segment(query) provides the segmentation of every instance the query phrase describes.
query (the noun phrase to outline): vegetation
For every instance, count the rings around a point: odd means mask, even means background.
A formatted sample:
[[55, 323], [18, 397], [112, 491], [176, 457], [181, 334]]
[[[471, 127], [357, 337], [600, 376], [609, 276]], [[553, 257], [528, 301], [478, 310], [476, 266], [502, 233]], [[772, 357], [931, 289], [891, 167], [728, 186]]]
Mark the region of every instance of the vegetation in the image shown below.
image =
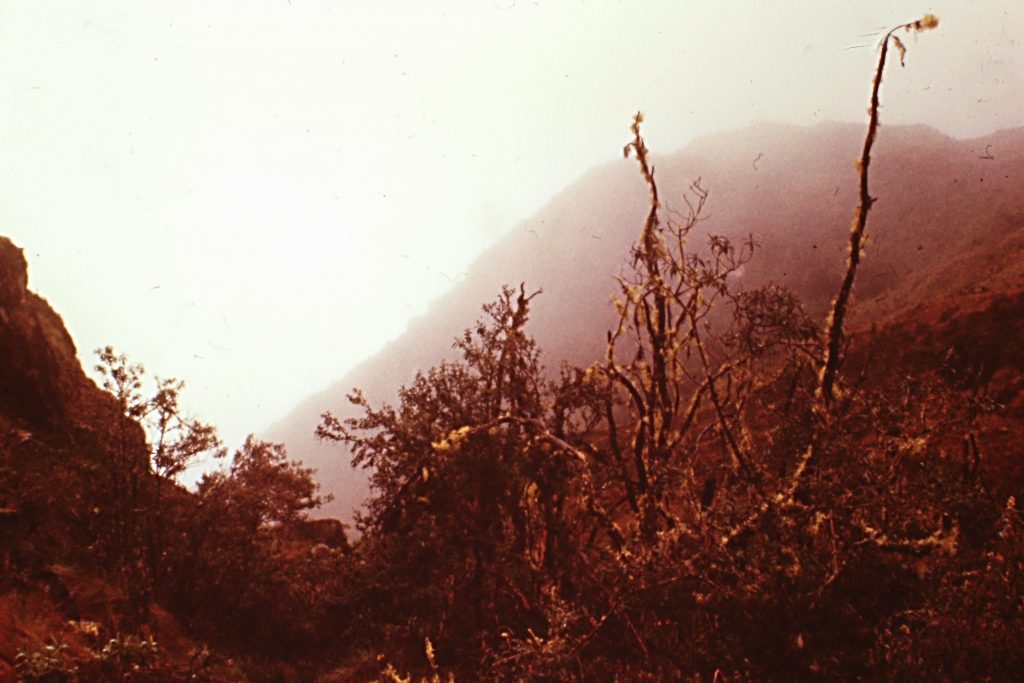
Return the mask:
[[[350, 545], [340, 524], [308, 517], [323, 501], [309, 469], [289, 460], [283, 446], [248, 438], [224, 466], [188, 492], [175, 479], [198, 457], [226, 456], [213, 428], [182, 414], [179, 380], [158, 380], [152, 396], [143, 398], [143, 369], [109, 347], [100, 351], [98, 370], [116, 406], [116, 421], [105, 437], [77, 435], [79, 470], [59, 469], [76, 498], [66, 505], [46, 493], [52, 481], [25, 464], [17, 515], [46, 529], [75, 528], [76, 532], [6, 552], [7, 586], [46, 582], [46, 600], [56, 605], [65, 580], [46, 565], [72, 560], [108, 577], [124, 604], [104, 622], [85, 621], [68, 606], [62, 620], [78, 625], [76, 648], [55, 641], [25, 644], [14, 662], [20, 680], [237, 680], [238, 669], [216, 669], [230, 655], [251, 680], [564, 680], [1012, 679], [1024, 666], [1024, 541], [1016, 499], [996, 498], [979, 477], [978, 424], [1003, 409], [981, 377], [947, 364], [880, 372], [871, 344], [851, 345], [843, 330], [872, 205], [867, 173], [878, 124], [879, 90], [890, 44], [906, 52], [895, 31], [885, 35], [875, 76], [846, 273], [825, 326], [810, 319], [795, 294], [779, 283], [744, 289], [737, 274], [756, 256], [757, 244], [702, 233], [707, 192], [698, 179], [688, 189], [685, 214], [665, 211], [638, 113], [624, 154], [635, 158], [650, 195], [649, 208], [618, 284], [616, 325], [607, 333], [605, 355], [589, 366], [546, 370], [526, 325], [541, 291], [505, 287], [454, 345], [461, 358], [420, 373], [393, 404], [373, 405], [357, 390], [349, 397], [362, 414], [346, 421], [325, 413], [317, 436], [345, 447], [372, 476], [373, 495], [358, 522], [359, 539]], [[155, 635], [165, 608], [204, 646], [172, 663]], [[67, 451], [34, 444], [22, 462], [57, 462]], [[898, 28], [918, 32], [937, 24], [928, 17]]]
[[[357, 463], [372, 468], [374, 495], [362, 525], [353, 603], [361, 626], [350, 642], [383, 649], [398, 669], [431, 676], [418, 646], [427, 638], [435, 645], [438, 665], [472, 680], [631, 680], [913, 677], [970, 678], [985, 660], [985, 676], [1008, 680], [1019, 665], [1008, 649], [991, 658], [992, 642], [1021, 644], [1021, 586], [1005, 579], [1006, 565], [989, 563], [1018, 515], [1012, 498], [1003, 510], [948, 451], [987, 407], [925, 369], [917, 376], [858, 383], [843, 373], [844, 323], [872, 201], [867, 170], [878, 123], [878, 93], [890, 41], [905, 51], [894, 31], [885, 36], [874, 83], [868, 135], [859, 165], [861, 193], [851, 233], [849, 265], [823, 335], [784, 286], [740, 291], [735, 275], [754, 254], [752, 239], [739, 246], [712, 234], [703, 250], [690, 245], [708, 193], [694, 182], [682, 221], [666, 218], [637, 115], [625, 154], [635, 156], [650, 191], [650, 207], [625, 274], [619, 278], [618, 325], [609, 333], [605, 360], [585, 369], [562, 368], [557, 382], [545, 381], [534, 345], [523, 330], [532, 297], [506, 289], [474, 329], [455, 342], [464, 359], [421, 375], [400, 394], [400, 406], [370, 407], [358, 392], [351, 397], [365, 416], [344, 422], [325, 414], [319, 436], [346, 444]], [[994, 581], [1005, 591], [988, 592], [972, 618], [949, 610]], [[919, 32], [937, 23], [930, 17], [899, 28]], [[982, 613], [987, 628], [961, 631]]]
[[19, 678], [27, 683], [37, 683], [49, 681], [56, 682], [67, 681], [76, 671], [74, 665], [68, 663], [65, 653], [67, 646], [62, 643], [53, 642], [45, 645], [34, 651], [22, 650], [17, 654], [15, 668]]

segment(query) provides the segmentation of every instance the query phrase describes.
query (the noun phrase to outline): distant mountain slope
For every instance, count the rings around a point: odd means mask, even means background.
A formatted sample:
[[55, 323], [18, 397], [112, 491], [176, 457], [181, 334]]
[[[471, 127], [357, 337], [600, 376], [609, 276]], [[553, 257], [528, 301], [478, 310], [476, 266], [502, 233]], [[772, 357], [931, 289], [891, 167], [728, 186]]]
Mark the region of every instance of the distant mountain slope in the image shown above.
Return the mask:
[[[322, 411], [351, 415], [345, 394], [357, 386], [374, 402], [393, 399], [399, 386], [410, 382], [416, 373], [452, 356], [451, 340], [478, 318], [481, 305], [494, 297], [501, 285], [522, 282], [545, 291], [531, 311], [530, 332], [537, 338], [549, 368], [564, 360], [585, 365], [603, 353], [604, 333], [611, 323], [612, 276], [620, 271], [646, 210], [647, 194], [634, 162], [625, 160], [592, 170], [482, 255], [459, 283], [401, 336], [325, 390], [309, 397], [263, 436], [287, 444], [290, 454], [318, 470], [318, 479], [337, 499], [323, 512], [346, 519], [367, 493], [365, 473], [351, 470], [346, 453], [314, 441], [313, 434]], [[1024, 286], [1021, 245], [1024, 240], [1024, 129], [1004, 131], [976, 140], [958, 141], [925, 127], [883, 127], [879, 136], [872, 165], [871, 192], [878, 199], [870, 218], [867, 254], [857, 283], [854, 325], [893, 318], [925, 301], [970, 287], [1014, 288]], [[823, 314], [837, 287], [845, 261], [846, 237], [857, 189], [853, 160], [859, 156], [863, 133], [860, 125], [827, 123], [808, 128], [771, 124], [703, 137], [674, 154], [655, 157], [656, 174], [667, 209], [685, 209], [683, 193], [697, 177], [710, 193], [704, 230], [738, 239], [751, 233], [760, 246], [743, 279], [752, 286], [771, 280], [792, 286], [815, 316]]]

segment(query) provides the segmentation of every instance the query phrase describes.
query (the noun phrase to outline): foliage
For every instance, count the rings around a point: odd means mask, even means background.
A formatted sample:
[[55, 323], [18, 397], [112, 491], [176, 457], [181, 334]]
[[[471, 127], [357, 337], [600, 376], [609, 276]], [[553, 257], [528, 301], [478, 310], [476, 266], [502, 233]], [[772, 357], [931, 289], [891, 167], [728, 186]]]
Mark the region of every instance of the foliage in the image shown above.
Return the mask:
[[[544, 381], [536, 348], [524, 331], [530, 297], [506, 288], [477, 325], [455, 342], [464, 358], [422, 374], [400, 393], [400, 405], [373, 407], [356, 391], [351, 397], [364, 416], [342, 422], [327, 414], [317, 434], [348, 445], [356, 464], [371, 468], [375, 494], [363, 519], [347, 599], [363, 632], [347, 634], [357, 648], [378, 647], [389, 652], [385, 675], [399, 681], [398, 669], [431, 676], [416, 651], [425, 637], [438, 645], [438, 660], [467, 677], [500, 680], [631, 680], [906, 677], [972, 678], [980, 662], [1002, 657], [1008, 664], [988, 664], [987, 676], [1009, 677], [1024, 639], [1016, 510], [1012, 501], [1002, 512], [976, 478], [977, 450], [972, 439], [981, 404], [926, 367], [907, 377], [885, 376], [866, 384], [841, 372], [848, 350], [842, 329], [872, 199], [867, 192], [867, 167], [877, 124], [878, 88], [890, 39], [903, 56], [905, 48], [892, 31], [885, 37], [875, 79], [848, 270], [824, 332], [807, 317], [795, 296], [779, 284], [744, 290], [737, 275], [756, 249], [752, 239], [739, 245], [710, 234], [704, 248], [693, 248], [708, 192], [694, 182], [681, 220], [666, 219], [638, 114], [625, 153], [636, 157], [652, 200], [625, 273], [619, 277], [618, 324], [609, 333], [605, 360], [585, 369], [563, 368], [558, 382]], [[901, 28], [914, 31], [935, 27], [930, 17]]]
[[159, 477], [173, 480], [204, 454], [222, 456], [221, 444], [212, 426], [184, 415], [180, 405], [180, 394], [186, 384], [182, 380], [156, 378], [156, 387], [151, 397], [142, 396], [144, 369], [142, 365], [129, 362], [125, 354], [117, 354], [110, 345], [96, 351], [99, 361], [95, 368], [103, 380], [103, 387], [116, 398], [125, 419], [141, 422], [146, 428], [150, 448], [149, 469]]
[[565, 449], [566, 439], [582, 427], [567, 417], [574, 401], [562, 387], [578, 383], [578, 374], [566, 373], [558, 386], [543, 380], [535, 343], [523, 333], [532, 296], [521, 286], [518, 294], [506, 287], [496, 301], [484, 307], [485, 317], [455, 343], [464, 360], [443, 365], [417, 377], [413, 384], [400, 392], [400, 407], [371, 408], [358, 392], [350, 398], [366, 409], [365, 417], [342, 422], [326, 414], [319, 436], [349, 444], [357, 463], [373, 469], [372, 482], [376, 494], [360, 526], [365, 536], [358, 555], [362, 564], [354, 579], [360, 583], [353, 597], [362, 634], [352, 635], [370, 644], [379, 636], [374, 629], [385, 626], [390, 641], [404, 643], [402, 653], [394, 653], [400, 665], [417, 661], [418, 644], [429, 636], [446, 659], [470, 658], [479, 647], [496, 647], [501, 629], [526, 629], [542, 623], [543, 604], [552, 586], [572, 573], [567, 548], [578, 511], [568, 504], [567, 485], [577, 477], [581, 458]]
[[[455, 683], [455, 679], [454, 674], [450, 673], [444, 678], [442, 678], [434, 653], [433, 645], [428, 637], [425, 641], [425, 655], [432, 672], [428, 678], [424, 677], [420, 679], [420, 683]], [[386, 663], [378, 683], [413, 683], [413, 676], [402, 676], [390, 663]]]
[[157, 644], [151, 636], [146, 638], [130, 635], [124, 636], [120, 635], [109, 640], [99, 651], [94, 654], [94, 660], [100, 671], [114, 680], [131, 680], [155, 669], [159, 659], [159, 649]]
[[[123, 626], [130, 629], [138, 628], [146, 621], [149, 604], [164, 577], [169, 550], [166, 490], [187, 467], [204, 455], [223, 456], [223, 450], [214, 428], [198, 420], [186, 417], [180, 406], [180, 394], [185, 382], [173, 379], [155, 379], [156, 386], [151, 398], [143, 395], [144, 366], [129, 362], [125, 354], [117, 354], [110, 345], [96, 351], [99, 361], [95, 368], [103, 380], [103, 386], [117, 401], [120, 411], [117, 427], [117, 446], [107, 464], [109, 531], [100, 541], [105, 553], [121, 571], [120, 583], [129, 595], [129, 613]], [[148, 454], [137, 453], [130, 436], [140, 423], [145, 429]]]
[[67, 655], [67, 645], [55, 641], [30, 651], [27, 646], [16, 654], [15, 668], [20, 680], [26, 683], [61, 683], [73, 680], [77, 669]]
[[[106, 495], [109, 525], [99, 549], [118, 566], [119, 583], [127, 595], [128, 613], [119, 627], [137, 629], [149, 621], [148, 606], [159, 599], [188, 621], [201, 626], [200, 635], [226, 647], [261, 652], [260, 660], [315, 651], [325, 639], [316, 633], [334, 603], [344, 554], [335, 545], [318, 547], [310, 535], [309, 511], [323, 503], [311, 471], [288, 459], [284, 446], [248, 438], [224, 469], [205, 474], [194, 493], [183, 490], [174, 479], [199, 457], [225, 455], [213, 427], [184, 415], [180, 399], [183, 381], [157, 378], [152, 395], [144, 396], [144, 369], [108, 347], [99, 351], [98, 371], [121, 408], [120, 446], [106, 465], [109, 481]], [[112, 641], [109, 656], [122, 658], [139, 650], [139, 643]], [[140, 424], [145, 429], [149, 457], [133, 448], [131, 437]], [[250, 668], [256, 671], [272, 665], [253, 659]]]
[[331, 577], [339, 574], [340, 552], [328, 547], [314, 548], [298, 534], [308, 521], [308, 512], [322, 503], [310, 470], [288, 460], [284, 447], [250, 438], [234, 453], [228, 470], [210, 473], [201, 480], [189, 510], [181, 514], [183, 543], [169, 559], [171, 583], [169, 590], [179, 608], [197, 622], [207, 624], [211, 635], [231, 646], [271, 653], [283, 651], [298, 652], [317, 646], [316, 625], [326, 607], [328, 592], [336, 586]]
[[194, 657], [188, 669], [172, 666], [162, 660], [159, 646], [152, 636], [124, 635], [118, 634], [99, 647], [71, 649], [68, 645], [55, 640], [35, 650], [25, 648], [18, 653], [15, 668], [20, 680], [29, 683], [49, 683], [72, 682], [87, 683], [113, 681], [159, 682], [175, 680], [224, 680], [208, 676], [210, 655], [207, 651], [204, 657]]
[[[987, 396], [980, 374], [954, 377], [941, 366], [874, 373], [871, 343], [851, 344], [844, 329], [871, 206], [868, 170], [878, 123], [879, 89], [890, 44], [903, 59], [907, 47], [890, 31], [883, 39], [874, 81], [846, 272], [824, 326], [809, 318], [796, 295], [778, 283], [746, 288], [739, 274], [758, 249], [752, 237], [737, 243], [702, 230], [707, 190], [696, 180], [684, 197], [687, 213], [666, 212], [637, 113], [625, 153], [635, 159], [651, 196], [648, 211], [617, 283], [616, 318], [603, 358], [588, 367], [546, 371], [526, 326], [538, 292], [505, 287], [454, 345], [461, 357], [419, 374], [393, 404], [373, 405], [356, 389], [349, 398], [362, 413], [346, 421], [325, 413], [317, 436], [346, 446], [355, 465], [370, 469], [373, 496], [358, 522], [361, 538], [351, 546], [328, 538], [310, 515], [322, 502], [312, 471], [289, 459], [283, 446], [248, 438], [224, 469], [207, 474], [192, 493], [174, 481], [198, 456], [224, 453], [212, 427], [182, 415], [180, 380], [158, 380], [152, 396], [143, 396], [143, 369], [109, 347], [99, 351], [99, 373], [119, 408], [115, 452], [104, 462], [95, 511], [81, 523], [98, 530], [97, 559], [114, 560], [138, 624], [151, 600], [163, 600], [201, 637], [239, 654], [254, 680], [307, 679], [332, 670], [323, 680], [540, 680], [1013, 679], [1024, 666], [1024, 548], [1017, 499], [998, 500], [979, 478], [979, 423], [1003, 409]], [[86, 662], [72, 662], [62, 644], [19, 653], [16, 668], [24, 681], [67, 680], [87, 674], [143, 680], [165, 674], [154, 639], [118, 635]], [[212, 657], [198, 652], [188, 676], [199, 678]], [[934, 17], [897, 27], [914, 32], [935, 27]]]
[[318, 488], [312, 478], [312, 471], [288, 460], [283, 445], [259, 441], [250, 435], [240, 449], [234, 453], [228, 473], [215, 472], [204, 477], [197, 491], [201, 501], [215, 501], [219, 514], [229, 516], [235, 526], [252, 537], [261, 531], [286, 525], [304, 517], [306, 511], [319, 506], [323, 502], [317, 493]]

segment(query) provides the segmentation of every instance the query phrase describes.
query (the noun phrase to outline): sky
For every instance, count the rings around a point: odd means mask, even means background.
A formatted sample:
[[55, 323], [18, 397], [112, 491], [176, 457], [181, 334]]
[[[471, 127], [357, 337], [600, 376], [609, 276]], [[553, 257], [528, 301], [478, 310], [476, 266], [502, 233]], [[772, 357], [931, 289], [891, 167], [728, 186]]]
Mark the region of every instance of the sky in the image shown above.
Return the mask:
[[643, 110], [649, 147], [670, 153], [699, 135], [761, 122], [863, 121], [880, 30], [934, 12], [939, 30], [909, 38], [906, 68], [889, 67], [883, 92], [882, 123], [924, 123], [959, 138], [1024, 125], [1024, 4], [1017, 0], [922, 2], [879, 0], [648, 2], [511, 0], [416, 1], [210, 0], [191, 2], [0, 0], [0, 231], [26, 250], [32, 287], [61, 314], [88, 369], [96, 347], [112, 344], [157, 376], [184, 378], [186, 410], [218, 426], [230, 448], [279, 419], [306, 396], [331, 384], [402, 331], [458, 279], [479, 253], [593, 166], [620, 158], [632, 113]]

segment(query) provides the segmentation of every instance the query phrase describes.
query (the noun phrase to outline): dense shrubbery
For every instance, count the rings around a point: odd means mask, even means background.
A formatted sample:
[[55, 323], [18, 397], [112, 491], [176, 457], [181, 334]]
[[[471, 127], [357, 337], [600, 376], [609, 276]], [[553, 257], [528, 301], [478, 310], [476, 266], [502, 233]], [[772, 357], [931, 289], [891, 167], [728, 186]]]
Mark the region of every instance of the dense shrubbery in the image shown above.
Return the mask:
[[[633, 277], [622, 278], [622, 327], [611, 335], [607, 361], [586, 369], [563, 369], [559, 382], [545, 381], [534, 345], [523, 332], [530, 298], [507, 289], [458, 345], [465, 359], [422, 375], [401, 393], [399, 407], [372, 408], [357, 394], [366, 416], [344, 424], [327, 416], [321, 434], [348, 443], [357, 461], [373, 468], [376, 494], [363, 521], [346, 595], [354, 623], [346, 639], [358, 651], [383, 651], [397, 670], [431, 674], [421, 651], [425, 637], [436, 645], [438, 666], [470, 679], [599, 680], [706, 678], [873, 677], [930, 672], [941, 677], [1010, 676], [1022, 641], [1020, 564], [1016, 509], [988, 496], [959, 447], [983, 406], [933, 372], [860, 384], [838, 381], [834, 405], [824, 409], [818, 393], [821, 341], [790, 294], [778, 287], [733, 293], [731, 273], [747, 256], [714, 239], [705, 257], [669, 251], [699, 219], [699, 201], [686, 226], [651, 227], [650, 247], [638, 246]], [[711, 323], [716, 302], [732, 309], [731, 322]]]
[[[940, 368], [914, 368], [914, 376], [847, 376], [840, 372], [847, 350], [842, 328], [872, 198], [867, 193], [867, 166], [876, 127], [884, 49], [875, 82], [871, 124], [861, 166], [862, 194], [852, 231], [848, 272], [823, 336], [788, 290], [776, 285], [743, 292], [735, 276], [755, 249], [712, 236], [702, 250], [690, 246], [707, 195], [697, 183], [688, 198], [689, 215], [680, 223], [665, 219], [637, 117], [626, 153], [635, 154], [651, 193], [651, 206], [620, 287], [618, 327], [609, 333], [607, 358], [587, 369], [563, 368], [558, 382], [547, 381], [524, 329], [531, 297], [507, 289], [456, 345], [464, 359], [421, 375], [401, 393], [399, 406], [371, 407], [357, 392], [352, 398], [365, 416], [343, 422], [326, 415], [319, 434], [347, 445], [357, 463], [373, 468], [374, 497], [361, 524], [348, 602], [358, 625], [346, 636], [358, 652], [383, 652], [396, 669], [433, 677], [439, 667], [469, 679], [529, 680], [828, 679], [909, 677], [1010, 679], [1019, 668], [1023, 642], [1020, 519], [1014, 501], [996, 501], [979, 481], [972, 437], [979, 414], [996, 408], [979, 387], [952, 386]], [[422, 656], [424, 638], [436, 646], [436, 666]], [[908, 25], [910, 31], [932, 27], [930, 19]]]
[[[156, 667], [158, 651], [151, 637], [168, 608], [194, 636], [239, 656], [257, 679], [279, 668], [276, 661], [323, 657], [317, 649], [327, 639], [318, 629], [336, 602], [346, 543], [343, 525], [310, 521], [307, 512], [321, 503], [311, 472], [288, 460], [282, 446], [248, 439], [223, 470], [207, 474], [193, 493], [182, 488], [174, 479], [191, 460], [204, 454], [222, 455], [216, 434], [208, 425], [183, 417], [177, 403], [181, 382], [159, 380], [151, 397], [143, 396], [144, 370], [109, 348], [100, 351], [100, 371], [120, 410], [108, 434], [86, 431], [30, 435], [4, 464], [17, 495], [4, 520], [0, 589], [42, 593], [66, 628], [49, 632], [54, 638], [70, 636], [70, 649], [40, 642], [41, 633], [26, 643], [17, 665], [27, 680], [121, 680], [181, 680], [183, 651]], [[107, 582], [102, 590], [89, 588], [89, 622], [96, 631], [88, 642], [75, 625], [81, 623], [80, 601], [58, 564], [84, 569]], [[209, 680], [236, 680], [238, 673], [230, 666]], [[99, 646], [95, 639], [122, 633]], [[189, 665], [193, 675], [203, 667]]]

